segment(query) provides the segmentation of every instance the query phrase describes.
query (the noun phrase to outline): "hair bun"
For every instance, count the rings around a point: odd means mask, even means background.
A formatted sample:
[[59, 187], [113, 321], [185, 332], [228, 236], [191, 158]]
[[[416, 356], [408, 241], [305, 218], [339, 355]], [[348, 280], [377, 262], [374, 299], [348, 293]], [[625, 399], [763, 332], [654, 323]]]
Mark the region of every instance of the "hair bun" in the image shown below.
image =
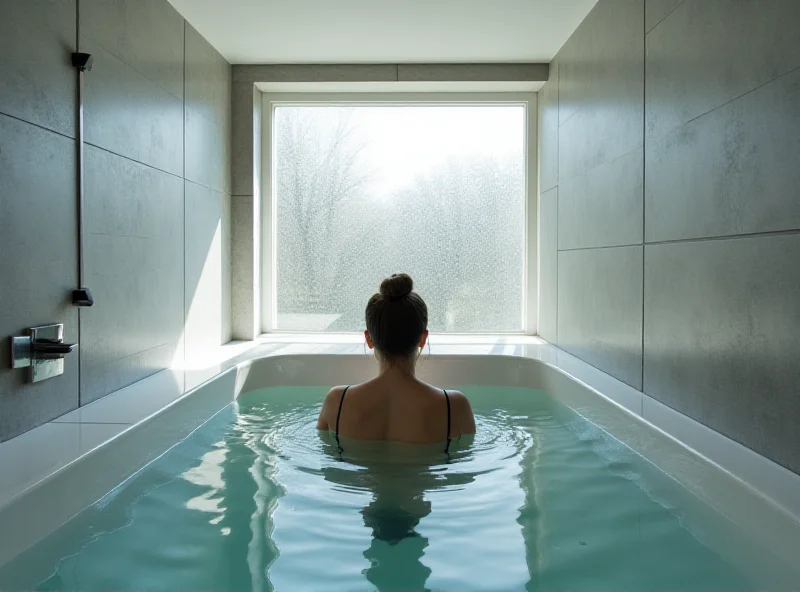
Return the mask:
[[413, 289], [413, 279], [407, 274], [401, 273], [399, 274], [394, 274], [390, 277], [383, 280], [380, 286], [380, 294], [386, 299], [392, 301], [399, 300], [409, 295]]

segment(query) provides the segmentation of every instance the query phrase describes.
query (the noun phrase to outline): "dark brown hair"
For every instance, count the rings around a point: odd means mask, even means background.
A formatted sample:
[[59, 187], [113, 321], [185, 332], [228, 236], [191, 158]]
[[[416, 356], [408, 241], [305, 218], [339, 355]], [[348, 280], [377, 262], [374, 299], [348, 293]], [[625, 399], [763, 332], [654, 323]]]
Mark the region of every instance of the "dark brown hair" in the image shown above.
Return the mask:
[[401, 273], [382, 280], [379, 293], [374, 294], [369, 300], [365, 312], [367, 330], [377, 351], [388, 357], [399, 357], [411, 355], [419, 344], [428, 322], [427, 306], [421, 297], [413, 289], [413, 280], [408, 274]]

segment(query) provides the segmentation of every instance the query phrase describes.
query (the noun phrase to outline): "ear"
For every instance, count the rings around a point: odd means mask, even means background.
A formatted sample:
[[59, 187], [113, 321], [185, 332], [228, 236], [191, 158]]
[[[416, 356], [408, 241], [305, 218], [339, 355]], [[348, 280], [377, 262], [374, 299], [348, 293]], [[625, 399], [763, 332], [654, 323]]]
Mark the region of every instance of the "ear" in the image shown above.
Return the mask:
[[428, 330], [425, 330], [422, 335], [421, 340], [419, 346], [420, 349], [423, 349], [427, 341], [429, 334]]
[[367, 344], [370, 349], [374, 349], [374, 345], [370, 335], [368, 331], [365, 330], [364, 333], [365, 339]]

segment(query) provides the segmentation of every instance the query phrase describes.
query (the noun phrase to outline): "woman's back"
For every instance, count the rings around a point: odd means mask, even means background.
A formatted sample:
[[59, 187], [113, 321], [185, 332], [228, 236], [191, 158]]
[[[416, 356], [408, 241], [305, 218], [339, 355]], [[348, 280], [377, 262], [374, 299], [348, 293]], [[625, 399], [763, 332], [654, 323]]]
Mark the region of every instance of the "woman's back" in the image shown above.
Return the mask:
[[346, 387], [336, 387], [329, 392], [325, 400], [317, 428], [332, 430], [342, 437], [363, 440], [383, 440], [419, 444], [442, 442], [475, 432], [474, 420], [468, 400], [459, 391], [445, 391], [424, 383], [411, 376], [389, 370], [367, 383]]

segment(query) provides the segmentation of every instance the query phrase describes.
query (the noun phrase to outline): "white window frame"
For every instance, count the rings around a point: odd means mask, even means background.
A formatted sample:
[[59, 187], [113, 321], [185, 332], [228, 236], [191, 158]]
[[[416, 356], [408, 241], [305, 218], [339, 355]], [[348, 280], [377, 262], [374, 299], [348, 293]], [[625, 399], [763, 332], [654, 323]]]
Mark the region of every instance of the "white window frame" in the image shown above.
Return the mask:
[[261, 329], [263, 333], [304, 333], [299, 331], [287, 331], [274, 328], [277, 313], [276, 284], [276, 226], [275, 172], [273, 158], [275, 143], [273, 125], [275, 108], [282, 105], [309, 106], [322, 104], [357, 105], [406, 105], [410, 104], [425, 105], [457, 104], [472, 105], [521, 104], [525, 106], [526, 120], [524, 146], [526, 156], [525, 171], [525, 212], [526, 220], [524, 242], [523, 285], [523, 330], [518, 332], [493, 331], [483, 333], [536, 335], [538, 331], [538, 112], [538, 95], [534, 92], [479, 92], [345, 93], [304, 92], [300, 93], [265, 93], [262, 97], [261, 201], [260, 205], [261, 227]]

